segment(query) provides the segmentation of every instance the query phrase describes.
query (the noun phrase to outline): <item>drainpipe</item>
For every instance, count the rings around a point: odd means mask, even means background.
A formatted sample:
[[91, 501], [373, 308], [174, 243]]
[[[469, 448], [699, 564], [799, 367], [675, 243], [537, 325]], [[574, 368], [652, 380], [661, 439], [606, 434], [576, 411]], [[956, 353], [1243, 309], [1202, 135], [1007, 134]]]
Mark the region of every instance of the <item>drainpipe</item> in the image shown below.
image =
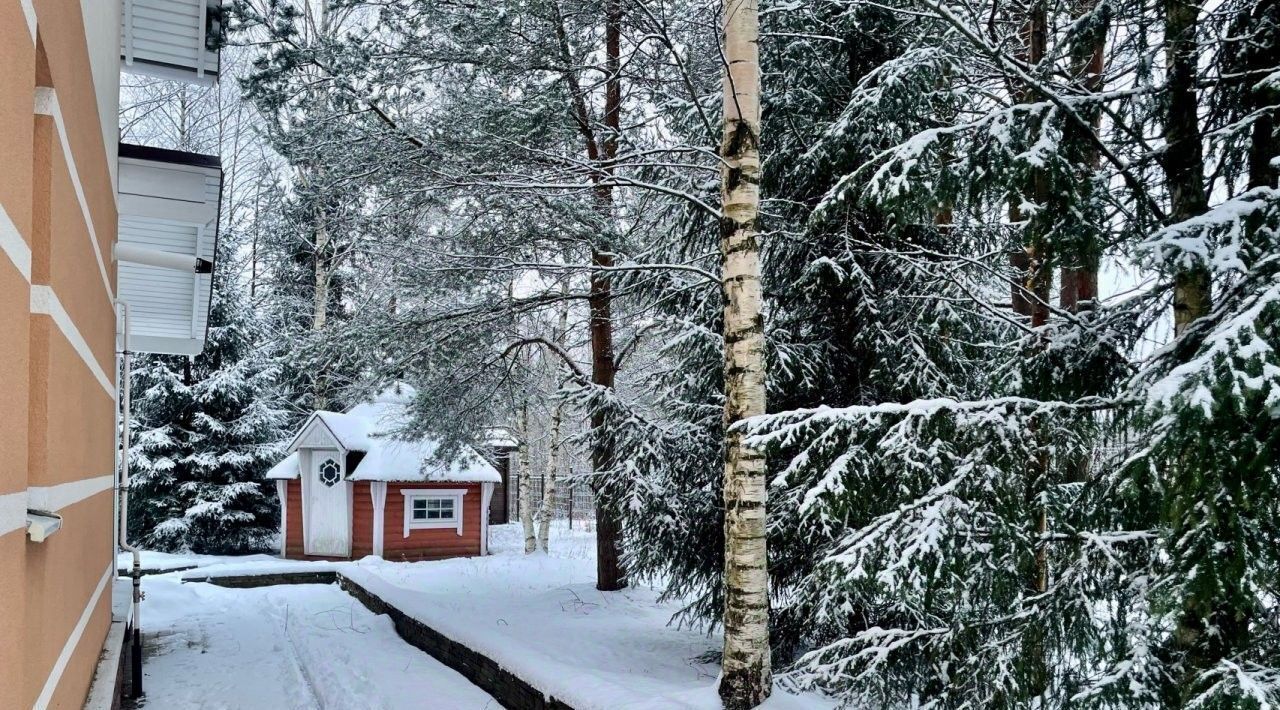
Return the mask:
[[132, 610], [133, 632], [131, 639], [131, 662], [132, 672], [131, 697], [136, 698], [142, 696], [142, 641], [140, 624], [141, 576], [140, 551], [128, 542], [128, 498], [130, 483], [131, 401], [131, 354], [129, 338], [129, 303], [117, 299], [116, 303], [122, 314], [122, 382], [123, 392], [121, 412], [121, 463], [119, 481], [119, 505], [118, 542], [120, 549], [132, 553]]

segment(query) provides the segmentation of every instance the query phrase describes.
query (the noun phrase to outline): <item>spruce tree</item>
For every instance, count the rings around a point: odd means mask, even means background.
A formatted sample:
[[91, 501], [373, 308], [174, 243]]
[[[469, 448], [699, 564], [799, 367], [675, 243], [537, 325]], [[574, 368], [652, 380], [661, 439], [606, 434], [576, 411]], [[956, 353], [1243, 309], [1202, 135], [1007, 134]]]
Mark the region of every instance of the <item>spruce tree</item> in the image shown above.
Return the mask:
[[215, 274], [207, 340], [204, 351], [196, 357], [153, 355], [139, 357], [132, 373], [134, 447], [131, 452], [131, 490], [130, 535], [145, 548], [211, 554], [237, 554], [270, 550], [278, 531], [279, 511], [274, 487], [262, 477], [278, 459], [288, 432], [288, 419], [276, 400], [276, 370], [262, 358], [263, 328], [237, 280], [230, 247], [224, 242]]

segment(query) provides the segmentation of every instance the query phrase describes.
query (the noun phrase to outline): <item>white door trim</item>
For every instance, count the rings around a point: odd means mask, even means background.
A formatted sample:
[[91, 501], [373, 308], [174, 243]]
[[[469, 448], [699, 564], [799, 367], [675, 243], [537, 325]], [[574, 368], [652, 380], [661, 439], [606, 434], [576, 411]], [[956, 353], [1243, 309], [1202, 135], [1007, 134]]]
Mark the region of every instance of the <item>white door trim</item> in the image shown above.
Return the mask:
[[482, 557], [488, 555], [488, 541], [490, 506], [496, 483], [491, 482], [482, 482], [481, 527], [480, 552]]
[[280, 506], [280, 529], [281, 533], [280, 548], [280, 555], [282, 559], [287, 557], [287, 523], [288, 501], [287, 491], [288, 489], [288, 479], [278, 479], [276, 482], [277, 494]]
[[370, 487], [373, 509], [372, 554], [381, 557], [384, 553], [385, 529], [385, 503], [388, 484], [384, 481], [371, 481]]

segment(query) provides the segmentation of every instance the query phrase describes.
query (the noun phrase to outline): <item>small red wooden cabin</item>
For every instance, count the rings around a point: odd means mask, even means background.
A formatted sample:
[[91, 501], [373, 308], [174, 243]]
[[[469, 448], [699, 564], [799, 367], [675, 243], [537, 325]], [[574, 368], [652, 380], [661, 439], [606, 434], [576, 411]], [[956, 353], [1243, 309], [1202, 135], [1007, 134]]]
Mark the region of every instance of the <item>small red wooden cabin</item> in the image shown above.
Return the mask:
[[281, 556], [292, 559], [357, 559], [370, 554], [390, 560], [422, 560], [487, 554], [488, 525], [495, 489], [505, 489], [505, 476], [492, 464], [470, 449], [461, 460], [443, 464], [433, 461], [437, 447], [434, 441], [401, 439], [389, 434], [402, 423], [404, 408], [413, 391], [401, 385], [343, 413], [318, 410], [310, 415], [288, 446], [289, 455], [269, 471], [266, 478], [275, 480], [281, 505]]

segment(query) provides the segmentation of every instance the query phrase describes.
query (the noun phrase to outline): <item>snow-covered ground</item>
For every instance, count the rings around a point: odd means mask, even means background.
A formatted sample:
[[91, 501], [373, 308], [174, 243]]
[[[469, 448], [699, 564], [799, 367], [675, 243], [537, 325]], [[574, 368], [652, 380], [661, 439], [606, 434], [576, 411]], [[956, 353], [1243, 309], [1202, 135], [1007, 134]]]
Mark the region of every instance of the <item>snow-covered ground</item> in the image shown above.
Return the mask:
[[[140, 563], [143, 571], [161, 571], [195, 567], [201, 567], [224, 563], [246, 563], [269, 562], [277, 559], [273, 556], [262, 554], [239, 556], [227, 556], [205, 555], [190, 553], [172, 553], [144, 550], [140, 552]], [[132, 553], [119, 553], [117, 563], [118, 569], [128, 571], [132, 566]]]
[[[143, 622], [148, 633], [169, 631], [172, 641], [162, 638], [147, 674], [181, 680], [151, 682], [178, 703], [155, 707], [185, 707], [198, 697], [197, 707], [394, 707], [395, 698], [416, 698], [417, 707], [481, 708], [467, 700], [422, 704], [430, 695], [381, 689], [367, 701], [361, 696], [371, 688], [401, 688], [419, 675], [435, 688], [435, 674], [446, 669], [399, 640], [386, 617], [376, 617], [335, 586], [304, 585], [225, 590], [205, 584], [178, 584], [182, 575], [271, 573], [287, 570], [335, 568], [365, 588], [447, 636], [485, 654], [536, 687], [581, 710], [657, 708], [719, 709], [716, 687], [719, 665], [701, 661], [720, 648], [720, 637], [667, 624], [677, 606], [657, 603], [658, 591], [641, 585], [609, 594], [595, 590], [594, 534], [553, 525], [550, 554], [523, 555], [519, 525], [491, 527], [491, 556], [416, 563], [389, 562], [373, 557], [346, 563], [285, 562], [268, 558], [186, 558], [198, 571], [146, 578]], [[805, 710], [834, 707], [836, 702], [814, 695], [795, 696], [779, 688], [763, 707], [773, 710]], [[271, 678], [274, 703], [242, 705], [236, 698], [266, 696], [241, 688], [237, 667]], [[404, 669], [414, 664], [437, 671], [405, 674]], [[489, 698], [455, 674], [454, 680], [472, 692]]]
[[146, 636], [145, 697], [136, 707], [158, 710], [212, 708], [235, 710], [448, 708], [463, 710], [500, 707], [495, 701], [460, 675], [400, 639], [386, 615], [375, 615], [335, 585], [287, 585], [249, 589], [228, 589], [201, 583], [181, 583], [178, 577], [169, 575], [144, 578], [145, 599], [141, 612]]
[[[667, 625], [677, 607], [657, 602], [658, 591], [642, 586], [605, 594], [595, 589], [594, 535], [554, 525], [549, 554], [524, 555], [522, 535], [518, 525], [491, 527], [490, 557], [415, 563], [393, 563], [370, 558], [342, 567], [342, 572], [372, 592], [445, 635], [490, 657], [528, 682], [580, 710], [658, 708], [718, 709], [720, 704], [716, 689], [718, 665], [697, 660], [720, 648], [720, 637]], [[813, 695], [795, 696], [778, 689], [765, 707], [773, 710], [834, 707], [835, 703]]]

